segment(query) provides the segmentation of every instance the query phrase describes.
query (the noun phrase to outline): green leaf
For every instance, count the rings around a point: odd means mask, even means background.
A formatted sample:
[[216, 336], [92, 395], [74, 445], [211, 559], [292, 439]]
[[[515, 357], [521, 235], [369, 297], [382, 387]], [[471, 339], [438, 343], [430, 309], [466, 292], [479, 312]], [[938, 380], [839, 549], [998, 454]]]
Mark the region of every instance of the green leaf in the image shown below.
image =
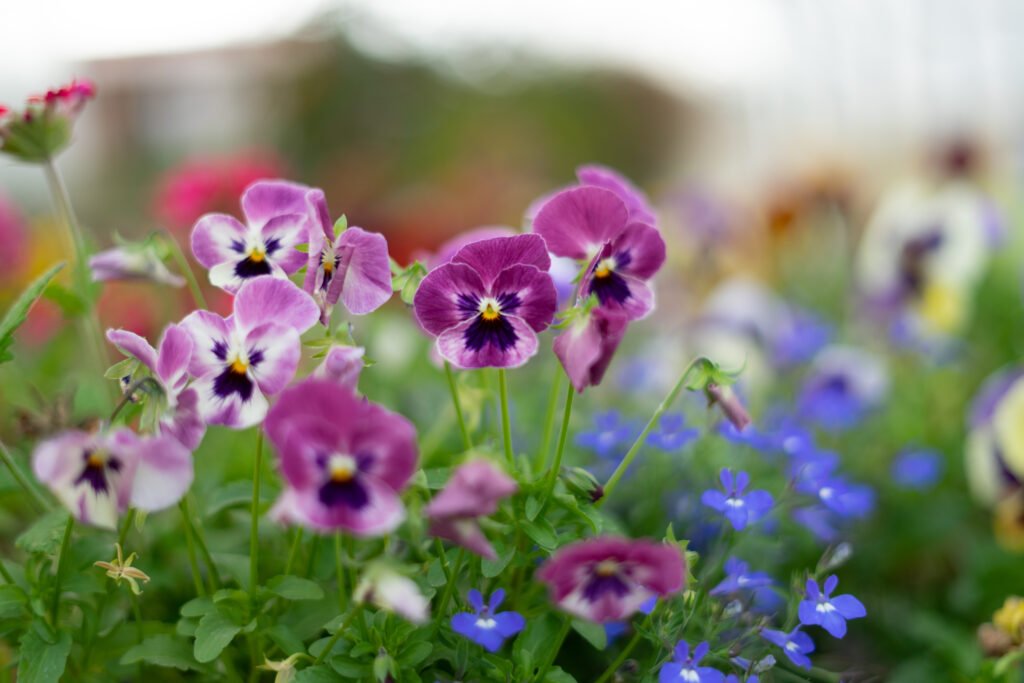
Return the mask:
[[40, 633], [41, 628], [30, 628], [21, 639], [21, 644], [17, 678], [18, 683], [57, 683], [63, 675], [72, 643], [70, 634], [62, 631], [54, 642], [47, 642]]
[[20, 326], [24, 323], [31, 308], [42, 295], [48, 284], [64, 266], [63, 261], [53, 266], [32, 282], [13, 303], [0, 322], [0, 364], [12, 360], [13, 356], [9, 350], [14, 340], [14, 334]]
[[32, 526], [19, 536], [15, 542], [16, 547], [28, 553], [52, 554], [56, 552], [61, 544], [69, 516], [65, 510], [55, 510], [48, 513], [36, 521]]
[[0, 619], [11, 618], [21, 615], [22, 607], [27, 604], [28, 600], [27, 596], [21, 588], [15, 585], [0, 585]]
[[329, 666], [321, 664], [303, 669], [298, 672], [293, 683], [339, 683], [338, 675]]
[[522, 529], [529, 537], [541, 547], [547, 550], [555, 550], [558, 546], [558, 539], [556, 531], [546, 519], [541, 519], [534, 522], [526, 521], [522, 523]]
[[273, 593], [285, 599], [298, 601], [305, 600], [319, 600], [324, 597], [324, 593], [320, 586], [314, 582], [303, 578], [287, 575], [283, 575], [270, 580], [266, 587]]
[[[234, 507], [251, 505], [252, 499], [252, 490], [253, 486], [251, 480], [235, 480], [227, 483], [217, 488], [211, 495], [206, 505], [205, 516], [213, 516], [226, 509]], [[261, 502], [272, 502], [272, 493], [261, 489]]]
[[548, 661], [553, 654], [554, 648], [558, 646], [557, 637], [561, 627], [561, 619], [551, 614], [546, 614], [529, 621], [526, 628], [517, 637], [513, 647], [513, 659], [528, 676], [531, 680], [537, 672], [533, 669], [536, 663]]
[[203, 597], [197, 597], [187, 602], [181, 606], [180, 611], [181, 616], [189, 618], [201, 617], [214, 609], [214, 604], [209, 598]]
[[71, 318], [83, 315], [88, 309], [88, 303], [83, 297], [71, 290], [55, 282], [49, 285], [43, 293], [43, 297], [57, 305], [65, 316]]
[[559, 667], [552, 667], [545, 676], [545, 683], [577, 683], [576, 679], [571, 675], [563, 670]]
[[481, 573], [486, 578], [493, 578], [501, 574], [508, 565], [515, 554], [515, 546], [510, 543], [507, 547], [503, 547], [500, 541], [496, 541], [494, 545], [497, 556], [496, 560], [484, 559], [481, 560]]
[[525, 506], [525, 512], [526, 518], [530, 521], [535, 520], [540, 511], [543, 507], [542, 501], [536, 495], [530, 495], [527, 499]]
[[405, 304], [411, 305], [420, 284], [427, 274], [427, 269], [423, 264], [417, 261], [411, 264], [407, 267], [394, 274], [392, 284], [393, 290], [400, 293], [400, 297]]
[[217, 658], [239, 632], [241, 630], [241, 626], [233, 622], [223, 615], [216, 611], [212, 611], [205, 614], [200, 621], [196, 630], [194, 648], [194, 658], [200, 662], [210, 662]]
[[104, 374], [104, 378], [118, 381], [125, 377], [131, 377], [141, 363], [133, 358], [127, 358], [109, 367]]
[[398, 659], [401, 664], [407, 667], [415, 667], [425, 660], [433, 651], [434, 646], [431, 642], [420, 641], [412, 644], [402, 650]]
[[289, 626], [282, 623], [277, 623], [266, 631], [269, 638], [285, 653], [305, 652], [305, 647], [302, 640]]
[[607, 633], [603, 625], [577, 619], [572, 620], [572, 628], [581, 636], [595, 648], [599, 650], [604, 650], [607, 645]]
[[346, 214], [342, 214], [335, 222], [333, 227], [335, 236], [336, 237], [346, 230], [347, 230], [348, 226], [348, 222]]
[[684, 379], [684, 387], [691, 391], [704, 391], [709, 384], [716, 384], [720, 386], [728, 386], [735, 383], [742, 370], [732, 371], [725, 371], [712, 361], [704, 357], [699, 357], [693, 362]]
[[120, 663], [126, 665], [144, 662], [155, 666], [173, 668], [184, 671], [189, 670], [202, 670], [203, 668], [193, 657], [192, 649], [186, 641], [167, 634], [162, 634], [149, 637], [141, 643], [129, 649], [121, 658]]

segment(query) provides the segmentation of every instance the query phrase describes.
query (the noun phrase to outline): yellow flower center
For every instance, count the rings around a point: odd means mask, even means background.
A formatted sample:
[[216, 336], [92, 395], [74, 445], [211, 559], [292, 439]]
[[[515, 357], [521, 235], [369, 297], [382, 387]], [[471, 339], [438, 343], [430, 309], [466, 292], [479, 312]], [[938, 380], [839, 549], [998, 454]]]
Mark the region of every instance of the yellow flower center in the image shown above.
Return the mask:
[[966, 316], [966, 304], [962, 295], [956, 288], [940, 283], [931, 283], [925, 288], [918, 305], [918, 310], [921, 316], [933, 327], [941, 332], [954, 332], [962, 325]]
[[498, 309], [494, 306], [488, 302], [481, 314], [484, 320], [491, 321], [496, 320], [500, 317], [500, 313]]
[[101, 468], [105, 465], [106, 459], [105, 454], [101, 451], [90, 451], [86, 461], [88, 467], [95, 468]]
[[230, 370], [232, 373], [240, 375], [246, 374], [249, 365], [247, 361], [239, 357], [237, 358], [231, 363]]
[[606, 258], [599, 262], [594, 272], [594, 277], [601, 279], [609, 277], [613, 272], [616, 265], [613, 258]]
[[263, 248], [254, 248], [249, 255], [249, 259], [253, 262], [258, 263], [264, 261], [265, 257], [265, 252]]
[[618, 564], [615, 560], [604, 560], [597, 564], [594, 572], [600, 577], [607, 578], [616, 575], [618, 572]]
[[330, 274], [334, 271], [334, 263], [333, 259], [325, 259], [323, 262], [323, 268], [326, 274]]
[[333, 455], [330, 459], [328, 465], [328, 469], [331, 481], [335, 483], [346, 483], [352, 480], [355, 476], [357, 469], [357, 463], [353, 457], [346, 455]]

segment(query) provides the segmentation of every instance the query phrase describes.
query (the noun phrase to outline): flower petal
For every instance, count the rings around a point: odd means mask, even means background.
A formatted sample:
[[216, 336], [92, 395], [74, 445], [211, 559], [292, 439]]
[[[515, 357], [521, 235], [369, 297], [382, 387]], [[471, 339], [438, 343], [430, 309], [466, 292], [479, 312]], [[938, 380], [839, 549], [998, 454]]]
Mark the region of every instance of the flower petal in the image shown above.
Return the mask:
[[261, 228], [260, 235], [266, 250], [266, 258], [271, 261], [289, 275], [298, 271], [307, 262], [307, 254], [297, 250], [296, 246], [307, 242], [312, 228], [309, 218], [305, 213], [290, 213], [273, 217]]
[[372, 312], [388, 301], [393, 293], [390, 264], [386, 239], [381, 234], [368, 232], [357, 227], [350, 227], [339, 236], [336, 251], [339, 260], [337, 272], [330, 283], [326, 300], [331, 306], [340, 298], [350, 313], [360, 315]]
[[504, 270], [518, 264], [533, 266], [545, 272], [550, 268], [551, 262], [544, 240], [538, 234], [522, 234], [508, 237], [497, 237], [475, 241], [461, 248], [450, 260], [454, 263], [463, 263], [474, 269], [486, 282], [490, 282]]
[[548, 250], [555, 255], [588, 260], [599, 250], [604, 243], [616, 239], [625, 229], [628, 219], [628, 210], [622, 200], [611, 191], [596, 187], [579, 187], [560, 192], [542, 207], [533, 222], [533, 231], [545, 239]]
[[300, 334], [312, 327], [319, 319], [319, 308], [310, 296], [289, 280], [265, 277], [261, 277], [246, 282], [239, 291], [234, 302], [234, 319], [239, 330], [248, 331], [268, 322], [291, 326]]
[[191, 246], [193, 254], [198, 262], [208, 269], [225, 262], [240, 260], [244, 252], [249, 229], [233, 217], [225, 214], [206, 214], [200, 218], [193, 229], [191, 236]]
[[613, 192], [626, 204], [630, 216], [630, 220], [634, 220], [654, 224], [655, 220], [654, 213], [645, 194], [628, 179], [612, 169], [598, 164], [590, 164], [576, 168], [577, 179], [584, 185], [600, 187]]
[[460, 296], [481, 298], [488, 293], [479, 275], [469, 265], [450, 263], [441, 266], [429, 273], [421, 283], [414, 298], [414, 312], [421, 327], [430, 335], [437, 336], [446, 330], [460, 324], [466, 319], [467, 313], [459, 304]]
[[598, 307], [592, 310], [588, 317], [571, 325], [554, 340], [553, 348], [577, 392], [582, 393], [586, 387], [599, 385], [628, 326], [628, 319], [625, 315]]
[[437, 337], [436, 347], [440, 355], [457, 367], [466, 369], [488, 367], [511, 368], [518, 367], [526, 363], [538, 351], [538, 340], [535, 332], [525, 321], [516, 316], [503, 316], [502, 320], [507, 322], [514, 336], [512, 343], [506, 346], [494, 341], [487, 340], [477, 349], [472, 348], [466, 339], [473, 336], [471, 329], [477, 323], [476, 316], [446, 330]]
[[244, 192], [241, 199], [242, 209], [249, 223], [258, 229], [275, 217], [287, 214], [305, 213], [307, 210], [306, 195], [311, 188], [297, 183], [281, 180], [263, 180], [252, 183]]
[[178, 502], [188, 490], [193, 480], [193, 463], [190, 451], [170, 435], [140, 440], [138, 446], [138, 464], [132, 486], [131, 505], [143, 510], [152, 511], [164, 509]]
[[269, 322], [259, 326], [248, 332], [245, 339], [245, 346], [250, 362], [249, 372], [263, 393], [273, 395], [284, 389], [294, 376], [301, 358], [301, 343], [299, 335], [294, 328], [273, 322]]
[[520, 303], [511, 313], [527, 322], [535, 332], [541, 332], [550, 325], [557, 309], [557, 294], [552, 280], [549, 274], [531, 265], [514, 265], [502, 270], [491, 286], [491, 294], [500, 300], [505, 296], [514, 295]]
[[627, 255], [628, 264], [622, 267], [623, 272], [643, 280], [647, 280], [654, 276], [664, 263], [666, 259], [666, 245], [659, 231], [652, 226], [642, 223], [630, 223], [622, 234], [613, 242], [612, 253], [619, 255]]
[[193, 349], [189, 365], [189, 372], [195, 377], [200, 378], [223, 369], [230, 340], [232, 333], [232, 329], [227, 320], [216, 314], [203, 310], [197, 310], [185, 317], [180, 324], [190, 335], [193, 341]]
[[116, 346], [121, 352], [138, 360], [151, 370], [155, 371], [157, 364], [157, 353], [146, 339], [132, 332], [121, 329], [108, 329], [106, 333], [106, 339]]
[[181, 326], [173, 324], [167, 327], [161, 340], [155, 371], [157, 375], [168, 388], [177, 389], [186, 382], [194, 344], [192, 338], [187, 329]]
[[260, 423], [266, 415], [269, 407], [268, 402], [258, 386], [253, 386], [251, 394], [248, 399], [244, 399], [234, 392], [222, 397], [215, 390], [216, 374], [211, 374], [195, 381], [193, 385], [199, 396], [198, 409], [207, 424], [221, 425], [236, 429], [244, 429]]

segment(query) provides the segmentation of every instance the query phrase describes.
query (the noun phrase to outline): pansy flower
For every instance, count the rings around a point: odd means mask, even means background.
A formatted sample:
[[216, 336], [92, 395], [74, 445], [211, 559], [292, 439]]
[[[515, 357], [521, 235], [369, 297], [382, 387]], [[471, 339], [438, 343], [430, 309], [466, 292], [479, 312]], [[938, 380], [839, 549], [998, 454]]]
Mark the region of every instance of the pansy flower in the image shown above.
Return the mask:
[[494, 592], [486, 604], [479, 590], [472, 589], [468, 594], [468, 602], [475, 612], [455, 614], [451, 620], [452, 630], [493, 653], [499, 651], [506, 639], [515, 635], [525, 628], [525, 620], [522, 615], [514, 611], [498, 612], [498, 608], [504, 599], [505, 591], [500, 589]]
[[393, 293], [387, 242], [382, 235], [366, 231], [358, 227], [348, 227], [336, 235], [323, 192], [318, 189], [308, 189], [305, 195], [311, 214], [307, 269], [303, 287], [316, 299], [322, 310], [321, 322], [327, 325], [334, 306], [340, 299], [351, 314], [360, 315], [372, 312], [388, 301]]
[[233, 294], [248, 280], [267, 275], [282, 279], [298, 271], [306, 261], [307, 256], [295, 248], [306, 241], [311, 230], [308, 213], [304, 205], [296, 206], [293, 197], [305, 187], [284, 181], [255, 181], [242, 195], [241, 204], [246, 220], [245, 226], [231, 215], [214, 213], [202, 216], [193, 229], [191, 240], [192, 251], [197, 261], [208, 269], [210, 283]]
[[674, 659], [662, 666], [659, 672], [659, 683], [725, 683], [725, 674], [715, 668], [700, 666], [700, 662], [707, 654], [709, 650], [709, 644], [705, 641], [696, 646], [691, 653], [689, 645], [686, 641], [679, 641], [674, 651]]
[[[152, 373], [153, 378], [160, 384], [163, 394], [161, 398], [151, 397], [146, 400], [160, 400], [162, 407], [157, 416], [159, 433], [173, 436], [190, 450], [195, 450], [199, 445], [205, 433], [206, 426], [199, 412], [199, 395], [195, 388], [188, 387], [189, 370], [193, 349], [193, 340], [186, 329], [178, 325], [169, 325], [164, 332], [157, 351], [145, 339], [127, 330], [107, 330], [106, 338], [123, 353], [137, 360]], [[133, 382], [135, 377], [128, 377], [127, 382]]]
[[636, 612], [650, 598], [674, 594], [682, 589], [685, 581], [685, 562], [678, 548], [662, 544], [616, 537], [601, 537], [575, 543], [560, 549], [542, 565], [537, 574], [538, 579], [548, 585], [551, 598], [561, 609], [577, 617], [600, 623], [625, 619]]
[[819, 625], [836, 638], [843, 638], [847, 629], [846, 621], [867, 616], [864, 606], [855, 596], [847, 594], [835, 596], [831, 595], [838, 585], [838, 578], [834, 574], [825, 581], [823, 592], [815, 579], [808, 579], [806, 586], [806, 598], [799, 604], [798, 613], [801, 625]]
[[171, 272], [164, 263], [154, 244], [149, 241], [139, 244], [124, 244], [96, 254], [88, 259], [93, 282], [118, 281], [147, 281], [181, 288], [185, 283], [184, 278]]
[[772, 585], [774, 580], [765, 572], [752, 572], [748, 563], [734, 557], [729, 557], [726, 562], [724, 568], [726, 575], [725, 579], [709, 591], [709, 595], [731, 595], [746, 590], [751, 590]]
[[300, 334], [316, 324], [320, 311], [312, 299], [289, 280], [264, 277], [245, 282], [233, 301], [233, 314], [227, 319], [208, 311], [194, 311], [180, 323], [192, 336], [194, 345], [189, 371], [196, 379], [193, 385], [199, 394], [199, 409], [206, 422], [241, 429], [257, 424], [263, 420], [268, 408], [267, 396], [280, 392], [293, 378], [301, 356]]
[[459, 466], [440, 493], [426, 506], [424, 513], [431, 520], [430, 533], [458, 544], [485, 558], [496, 559], [496, 553], [480, 528], [477, 518], [493, 514], [497, 509], [499, 501], [514, 494], [518, 489], [516, 482], [492, 463], [482, 458]]
[[370, 603], [380, 609], [397, 614], [418, 626], [426, 623], [430, 620], [430, 605], [416, 582], [391, 568], [386, 564], [380, 561], [369, 564], [353, 593], [353, 599], [360, 603]]
[[798, 627], [787, 633], [779, 630], [763, 629], [760, 634], [763, 639], [779, 647], [794, 665], [810, 670], [812, 663], [807, 655], [813, 652], [815, 648], [813, 641], [810, 636], [803, 632]]
[[629, 320], [623, 313], [592, 306], [585, 306], [571, 317], [566, 329], [554, 340], [553, 349], [577, 392], [582, 393], [586, 387], [600, 384], [616, 350], [625, 334]]
[[131, 506], [148, 511], [160, 510], [176, 503], [187, 491], [193, 481], [193, 465], [190, 451], [171, 436], [139, 437], [129, 429], [121, 428], [109, 432], [91, 433], [80, 431], [67, 431], [38, 445], [32, 455], [34, 473], [70, 511], [77, 520], [86, 524], [111, 529], [116, 528], [118, 516]]
[[462, 232], [447, 240], [434, 253], [424, 252], [413, 255], [420, 259], [430, 271], [441, 265], [451, 262], [454, 256], [463, 248], [476, 242], [502, 237], [512, 237], [519, 233], [511, 228], [502, 226], [484, 226]]
[[773, 499], [770, 493], [764, 490], [746, 491], [750, 481], [748, 473], [741, 471], [735, 474], [730, 469], [721, 469], [720, 476], [723, 491], [713, 489], [705, 491], [700, 498], [703, 504], [723, 514], [733, 527], [738, 531], [742, 530], [749, 524], [756, 523], [770, 511], [773, 505]]
[[973, 497], [985, 506], [993, 506], [1020, 489], [1024, 473], [1024, 436], [1019, 429], [1024, 411], [1024, 369], [1013, 367], [1001, 370], [986, 380], [973, 400], [968, 418], [970, 429], [965, 446], [965, 464], [968, 484]]
[[328, 350], [322, 362], [313, 372], [313, 376], [333, 380], [346, 387], [356, 391], [359, 377], [365, 365], [365, 349], [361, 347], [340, 345], [334, 345]]
[[602, 307], [623, 312], [631, 319], [643, 318], [654, 309], [654, 293], [648, 283], [665, 261], [665, 244], [657, 229], [646, 223], [631, 219], [628, 207], [615, 192], [593, 186], [583, 186], [559, 192], [542, 207], [533, 222], [533, 230], [544, 238], [550, 251], [557, 256], [567, 257], [588, 263], [581, 286], [581, 296], [596, 295]]
[[534, 234], [477, 241], [463, 248], [449, 262], [432, 270], [421, 283], [414, 299], [415, 314], [422, 328], [436, 339], [436, 349], [441, 356], [459, 368], [514, 367], [522, 365], [538, 351], [538, 334], [549, 326], [556, 310], [556, 292], [549, 273], [550, 259], [542, 239]]
[[266, 433], [277, 450], [285, 488], [272, 513], [279, 521], [299, 524], [323, 532], [346, 530], [358, 536], [382, 535], [395, 529], [405, 517], [405, 511], [399, 496], [416, 470], [418, 459], [415, 430], [408, 420], [376, 404], [358, 397], [349, 389], [331, 380], [310, 378], [284, 391], [268, 415], [265, 425]]

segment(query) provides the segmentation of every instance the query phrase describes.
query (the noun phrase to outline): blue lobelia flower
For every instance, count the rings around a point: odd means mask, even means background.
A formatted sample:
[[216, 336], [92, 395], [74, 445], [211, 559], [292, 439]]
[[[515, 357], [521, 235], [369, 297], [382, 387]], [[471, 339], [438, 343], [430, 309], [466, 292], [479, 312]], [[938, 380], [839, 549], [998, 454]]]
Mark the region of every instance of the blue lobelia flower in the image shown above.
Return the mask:
[[714, 489], [705, 491], [701, 498], [703, 504], [723, 514], [736, 530], [742, 530], [749, 524], [755, 523], [767, 514], [773, 504], [773, 499], [770, 493], [764, 490], [756, 490], [745, 493], [749, 480], [749, 475], [741, 470], [734, 476], [730, 469], [722, 469], [719, 477], [725, 492]]
[[525, 626], [525, 618], [517, 612], [496, 612], [505, 596], [504, 590], [499, 589], [491, 595], [489, 603], [485, 604], [481, 593], [475, 589], [469, 591], [468, 600], [476, 613], [465, 612], [454, 615], [451, 620], [451, 626], [454, 632], [482, 646], [490, 652], [497, 652], [506, 639], [522, 631]]
[[819, 625], [836, 638], [843, 638], [847, 630], [846, 621], [852, 619], [866, 617], [865, 606], [854, 596], [847, 594], [831, 597], [838, 583], [838, 579], [834, 574], [825, 581], [824, 592], [820, 590], [817, 582], [813, 579], [808, 579], [806, 586], [806, 597], [799, 605], [798, 613], [801, 624], [808, 625]]
[[765, 572], [751, 572], [749, 564], [735, 557], [729, 557], [724, 566], [726, 573], [725, 579], [709, 591], [710, 595], [730, 595], [745, 590], [750, 590], [771, 585], [774, 580]]
[[651, 445], [662, 450], [671, 452], [680, 450], [687, 444], [698, 437], [700, 430], [686, 427], [684, 415], [680, 413], [664, 414], [659, 421], [658, 430], [653, 432], [648, 435], [646, 442]]
[[761, 637], [767, 641], [779, 647], [794, 664], [807, 669], [811, 669], [811, 661], [807, 655], [814, 651], [815, 647], [811, 638], [797, 627], [788, 633], [779, 630], [765, 629], [761, 632]]
[[898, 484], [906, 488], [915, 489], [926, 489], [932, 487], [942, 475], [943, 463], [941, 456], [937, 453], [929, 450], [914, 450], [901, 453], [893, 462], [891, 471], [893, 480]]
[[696, 646], [691, 656], [689, 645], [686, 641], [679, 641], [675, 649], [675, 659], [663, 665], [659, 672], [659, 683], [724, 683], [725, 675], [717, 669], [699, 666], [700, 660], [707, 654], [709, 647], [708, 642], [703, 642]]
[[[618, 411], [611, 410], [595, 414], [593, 419], [594, 425], [594, 430], [578, 432], [575, 441], [578, 446], [595, 452], [602, 459], [624, 454], [625, 447], [631, 444], [640, 431], [636, 424], [630, 421], [624, 421]], [[621, 449], [623, 453], [616, 453]]]

